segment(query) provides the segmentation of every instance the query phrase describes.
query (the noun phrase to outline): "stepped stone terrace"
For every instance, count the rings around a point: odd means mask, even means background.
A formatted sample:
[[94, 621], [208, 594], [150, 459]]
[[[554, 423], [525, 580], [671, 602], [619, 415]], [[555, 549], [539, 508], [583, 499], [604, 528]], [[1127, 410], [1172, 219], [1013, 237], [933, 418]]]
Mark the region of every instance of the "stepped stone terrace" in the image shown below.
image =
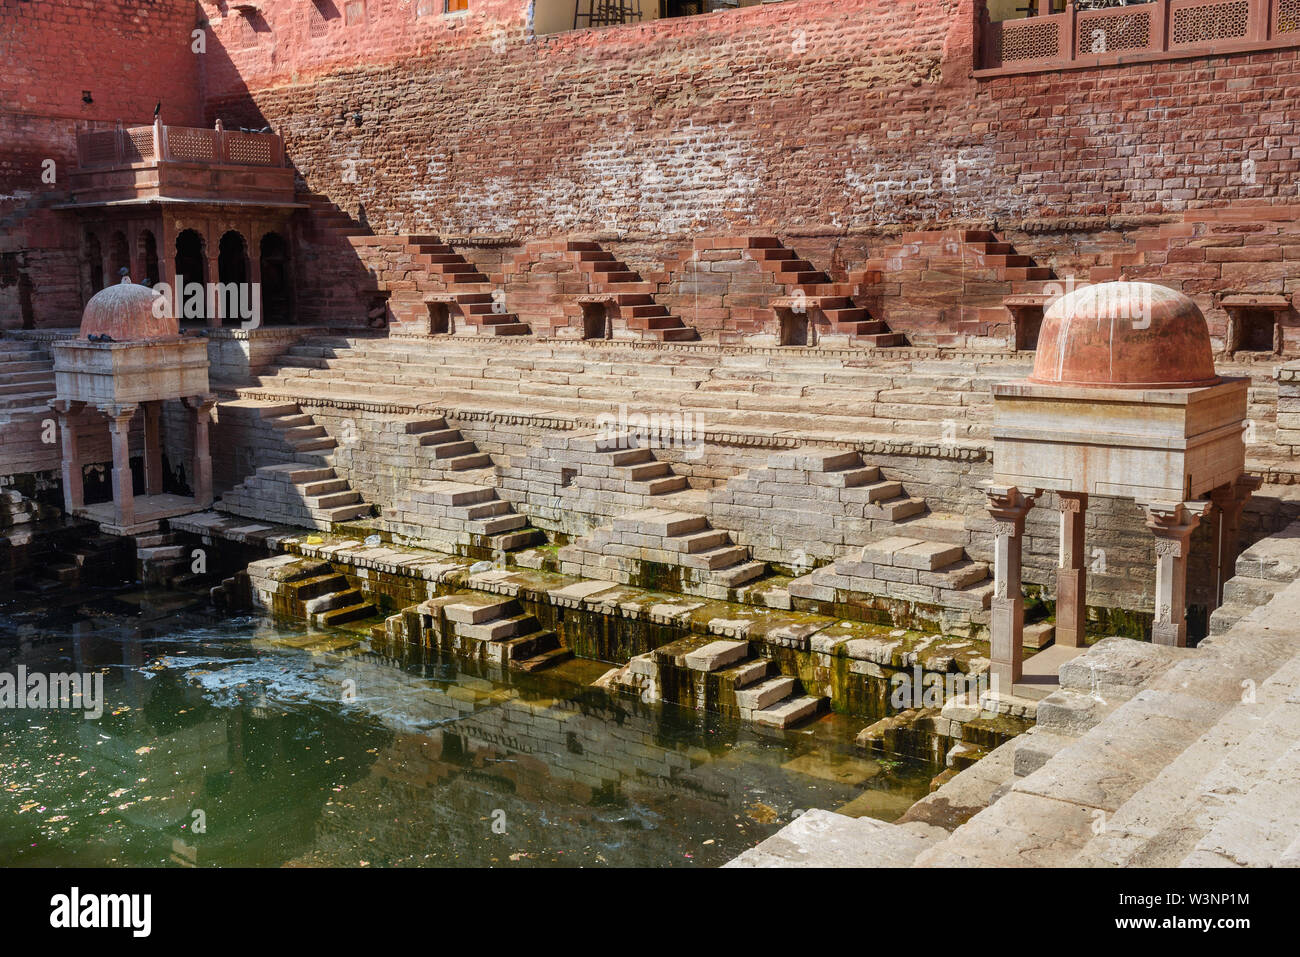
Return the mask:
[[[1286, 0], [1163, 0], [1125, 4], [794, 0], [771, 3], [577, 6], [506, 0], [387, 4], [201, 4], [157, 0], [175, 89], [123, 75], [119, 90], [66, 89], [31, 115], [0, 107], [0, 240], [0, 584], [76, 590], [116, 554], [147, 590], [195, 591], [223, 616], [252, 611], [309, 627], [308, 651], [455, 658], [497, 693], [514, 680], [579, 675], [583, 699], [731, 723], [781, 743], [804, 733], [863, 760], [916, 762], [932, 790], [887, 821], [814, 810], [732, 861], [733, 866], [1293, 866], [1300, 862], [1297, 575], [1300, 560], [1300, 206], [1289, 201], [1300, 159], [1293, 126], [1300, 28]], [[23, 136], [58, 156], [59, 177], [38, 193], [9, 180], [9, 169], [36, 170]], [[12, 18], [39, 51], [58, 29], [23, 6]], [[123, 30], [131, 55], [158, 65], [154, 35]], [[191, 63], [191, 29], [210, 49]]]

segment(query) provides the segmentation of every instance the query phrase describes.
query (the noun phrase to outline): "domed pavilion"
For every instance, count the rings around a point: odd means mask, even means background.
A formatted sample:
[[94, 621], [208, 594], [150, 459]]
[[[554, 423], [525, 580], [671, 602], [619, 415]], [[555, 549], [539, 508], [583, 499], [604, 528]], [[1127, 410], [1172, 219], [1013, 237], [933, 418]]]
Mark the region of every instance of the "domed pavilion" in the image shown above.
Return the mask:
[[994, 385], [994, 477], [987, 490], [996, 542], [991, 632], [992, 671], [1005, 689], [1021, 678], [1022, 638], [1021, 553], [1026, 515], [1043, 492], [1055, 492], [1061, 527], [1057, 590], [1057, 645], [1082, 647], [1086, 617], [1085, 519], [1089, 495], [1128, 498], [1139, 503], [1156, 538], [1156, 586], [1153, 642], [1186, 645], [1185, 598], [1188, 545], [1193, 530], [1206, 517], [1217, 523], [1216, 601], [1235, 561], [1238, 523], [1243, 506], [1258, 482], [1245, 474], [1245, 427], [1248, 381], [1217, 376], [1206, 320], [1194, 302], [1179, 291], [1143, 282], [1113, 282], [1088, 286], [1061, 297], [1045, 312], [1032, 373], [1027, 379]]
[[[66, 511], [99, 522], [107, 532], [132, 535], [155, 530], [161, 519], [191, 512], [211, 505], [212, 491], [208, 428], [215, 397], [209, 391], [207, 344], [204, 339], [182, 336], [168, 302], [147, 287], [126, 280], [95, 293], [84, 309], [78, 338], [54, 343], [56, 398], [51, 405], [59, 413]], [[174, 445], [193, 449], [189, 481], [194, 497], [163, 493], [162, 459], [163, 405], [178, 399], [188, 411], [185, 429], [191, 434], [178, 437]], [[113, 503], [89, 506], [85, 505], [82, 445], [96, 421], [106, 421], [111, 438]], [[143, 461], [144, 497], [136, 498], [131, 463], [132, 426], [136, 411], [144, 412], [138, 443]]]

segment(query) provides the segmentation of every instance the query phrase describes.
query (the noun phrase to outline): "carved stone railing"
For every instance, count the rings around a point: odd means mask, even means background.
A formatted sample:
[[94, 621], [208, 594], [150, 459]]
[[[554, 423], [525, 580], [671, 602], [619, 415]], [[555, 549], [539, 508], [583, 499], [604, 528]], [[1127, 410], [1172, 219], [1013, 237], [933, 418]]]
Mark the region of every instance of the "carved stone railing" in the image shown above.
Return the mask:
[[986, 9], [981, 22], [980, 61], [975, 75], [981, 77], [1215, 54], [1226, 54], [1300, 45], [1300, 0], [1155, 0], [1100, 9], [1080, 9], [1072, 2], [1063, 13], [996, 22], [989, 21]]
[[238, 166], [279, 167], [284, 165], [283, 143], [279, 134], [226, 131], [219, 124], [212, 129], [170, 126], [157, 123], [153, 126], [127, 127], [82, 133], [78, 138], [78, 161], [80, 169], [98, 169], [164, 162]]

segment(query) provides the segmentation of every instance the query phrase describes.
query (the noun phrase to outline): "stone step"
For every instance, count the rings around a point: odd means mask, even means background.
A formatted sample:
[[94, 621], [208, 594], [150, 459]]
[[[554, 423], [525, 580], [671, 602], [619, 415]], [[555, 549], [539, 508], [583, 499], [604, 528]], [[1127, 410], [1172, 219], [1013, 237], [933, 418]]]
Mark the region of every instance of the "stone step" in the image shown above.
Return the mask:
[[702, 515], [690, 513], [655, 510], [644, 510], [630, 513], [614, 520], [613, 526], [615, 531], [626, 532], [663, 537], [677, 537], [704, 530], [708, 527], [707, 519]]
[[474, 534], [497, 535], [522, 529], [528, 525], [528, 518], [521, 514], [510, 514], [481, 520], [472, 520], [465, 523], [466, 530]]
[[453, 482], [427, 482], [417, 487], [420, 499], [429, 498], [433, 504], [457, 507], [475, 505], [495, 499], [497, 494], [494, 488]]
[[449, 459], [439, 459], [451, 471], [466, 471], [480, 469], [491, 468], [493, 464], [490, 456], [485, 453], [477, 453], [464, 455]]
[[372, 507], [364, 502], [353, 505], [347, 505], [338, 507], [326, 508], [318, 510], [317, 515], [322, 519], [334, 523], [340, 523], [371, 515]]
[[736, 588], [761, 577], [767, 573], [767, 566], [765, 562], [757, 561], [746, 561], [711, 572], [709, 577], [712, 581], [729, 588]]
[[433, 419], [426, 419], [404, 422], [404, 432], [411, 435], [418, 434], [424, 434], [444, 430], [448, 428], [445, 418], [440, 417]]
[[464, 441], [460, 430], [444, 428], [417, 434], [420, 446], [433, 446]]
[[632, 484], [644, 485], [644, 494], [651, 495], [662, 495], [684, 490], [689, 487], [689, 480], [683, 476], [674, 475], [655, 479], [645, 482], [634, 482]]
[[573, 653], [570, 649], [558, 646], [534, 656], [523, 660], [512, 662], [512, 666], [529, 673], [540, 671], [573, 658]]
[[1300, 837], [1300, 801], [1295, 800], [1300, 791], [1300, 743], [1296, 743], [1261, 774], [1252, 775], [1250, 790], [1197, 844], [1191, 853], [1180, 863], [1180, 867], [1273, 867]]
[[337, 444], [335, 440], [325, 435], [324, 437], [292, 440], [290, 443], [295, 450], [301, 452], [320, 451], [324, 451], [336, 448]]
[[807, 696], [800, 696], [790, 698], [754, 712], [751, 719], [756, 724], [771, 727], [785, 729], [816, 715], [822, 710], [827, 700], [823, 697]]
[[911, 866], [921, 854], [948, 835], [939, 828], [917, 823], [903, 825], [891, 824], [868, 817], [854, 818], [827, 810], [813, 809], [802, 814], [776, 834], [724, 865], [728, 868], [903, 868]]
[[436, 459], [455, 458], [478, 453], [478, 449], [473, 441], [456, 440], [432, 444], [421, 443], [430, 449]]
[[372, 617], [376, 614], [374, 607], [368, 603], [359, 603], [354, 605], [324, 612], [315, 617], [319, 625], [325, 627], [336, 626]]
[[529, 614], [519, 614], [510, 617], [493, 619], [480, 624], [466, 624], [458, 623], [454, 626], [457, 635], [467, 639], [479, 641], [499, 641], [529, 631], [537, 630], [537, 622], [535, 617]]
[[684, 665], [691, 670], [706, 672], [715, 672], [729, 667], [747, 657], [750, 652], [749, 641], [715, 641], [702, 646], [684, 656]]
[[798, 682], [795, 678], [781, 676], [767, 679], [735, 692], [737, 706], [744, 711], [754, 712], [768, 707], [793, 695], [796, 690]]
[[518, 607], [514, 599], [498, 599], [475, 592], [465, 596], [459, 597], [454, 601], [442, 604], [442, 611], [447, 620], [455, 623], [476, 625], [514, 614]]
[[336, 609], [355, 606], [363, 601], [363, 596], [357, 588], [347, 588], [340, 591], [323, 593], [316, 597], [308, 599], [305, 603], [305, 610], [308, 615], [313, 615]]
[[1175, 757], [1151, 782], [1132, 796], [1108, 819], [1106, 831], [1084, 846], [1075, 861], [1086, 866], [1177, 866], [1247, 794], [1241, 782], [1255, 778], [1300, 740], [1300, 703], [1289, 700], [1291, 691], [1300, 680], [1300, 655], [1281, 666], [1256, 688], [1256, 702], [1231, 709], [1191, 746]]
[[627, 478], [634, 482], [644, 482], [672, 474], [672, 466], [666, 462], [654, 461], [627, 467], [624, 471]]
[[748, 549], [742, 546], [726, 545], [696, 552], [681, 552], [680, 557], [680, 564], [685, 567], [704, 569], [711, 571], [727, 568], [743, 563], [748, 559]]
[[300, 493], [307, 497], [317, 497], [350, 489], [347, 480], [335, 479], [315, 481], [304, 483], [298, 486]]
[[686, 553], [696, 553], [709, 551], [730, 543], [730, 536], [726, 531], [713, 529], [707, 530], [670, 538], [665, 541], [665, 546]]
[[304, 496], [304, 501], [309, 508], [315, 510], [322, 510], [331, 509], [341, 506], [353, 505], [361, 500], [361, 496], [356, 491], [348, 490], [315, 496], [310, 495]]
[[265, 467], [258, 470], [258, 475], [262, 475], [297, 486], [301, 486], [316, 482], [337, 479], [336, 473], [333, 468], [326, 467], [302, 466], [290, 464], [286, 465]]

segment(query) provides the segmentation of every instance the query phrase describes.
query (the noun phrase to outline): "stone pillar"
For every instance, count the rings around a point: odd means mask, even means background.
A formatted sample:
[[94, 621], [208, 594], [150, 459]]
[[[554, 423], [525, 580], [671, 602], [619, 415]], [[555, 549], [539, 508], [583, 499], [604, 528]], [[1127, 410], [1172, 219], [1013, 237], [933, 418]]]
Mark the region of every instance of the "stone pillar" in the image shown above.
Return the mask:
[[1185, 647], [1187, 638], [1185, 614], [1186, 575], [1190, 536], [1211, 506], [1209, 501], [1189, 502], [1160, 502], [1142, 503], [1146, 513], [1146, 525], [1154, 531], [1157, 565], [1155, 611], [1152, 634], [1152, 643]]
[[1083, 647], [1086, 643], [1086, 574], [1084, 533], [1088, 495], [1083, 493], [1059, 492], [1056, 505], [1060, 514], [1060, 542], [1057, 578], [1057, 597], [1055, 639], [1056, 644], [1067, 647]]
[[219, 263], [218, 258], [210, 255], [207, 260], [207, 267], [206, 280], [209, 285], [205, 286], [205, 301], [206, 323], [209, 328], [218, 328], [222, 326], [223, 312], [222, 296], [215, 296], [215, 304], [207, 294], [207, 288], [215, 288], [216, 284], [220, 282]]
[[83, 464], [80, 457], [79, 440], [76, 430], [76, 421], [84, 403], [65, 400], [55, 400], [49, 404], [58, 414], [61, 442], [61, 463], [65, 510], [70, 513], [84, 506]]
[[136, 405], [115, 405], [100, 409], [108, 416], [112, 443], [113, 468], [112, 479], [116, 524], [123, 529], [135, 523], [135, 515], [129, 443], [131, 421], [136, 409]]
[[144, 415], [144, 437], [145, 491], [147, 495], [158, 495], [162, 493], [163, 487], [162, 456], [160, 424], [162, 401], [150, 401], [142, 404]]
[[217, 398], [211, 394], [187, 397], [184, 404], [193, 411], [193, 444], [194, 448], [192, 485], [196, 504], [202, 507], [208, 507], [213, 503], [212, 468], [209, 444], [209, 426], [211, 413]]
[[1215, 549], [1215, 590], [1212, 610], [1222, 604], [1223, 588], [1226, 581], [1234, 575], [1239, 546], [1241, 514], [1251, 494], [1260, 487], [1262, 481], [1259, 477], [1242, 474], [1232, 483], [1221, 486], [1211, 491], [1212, 515]]
[[994, 520], [995, 550], [995, 569], [994, 594], [991, 604], [990, 640], [991, 676], [995, 691], [1010, 695], [1014, 683], [1022, 678], [1024, 606], [1021, 592], [1022, 576], [1022, 548], [1025, 518], [1035, 502], [1033, 496], [1024, 496], [1017, 487], [989, 485], [987, 489], [989, 513]]

